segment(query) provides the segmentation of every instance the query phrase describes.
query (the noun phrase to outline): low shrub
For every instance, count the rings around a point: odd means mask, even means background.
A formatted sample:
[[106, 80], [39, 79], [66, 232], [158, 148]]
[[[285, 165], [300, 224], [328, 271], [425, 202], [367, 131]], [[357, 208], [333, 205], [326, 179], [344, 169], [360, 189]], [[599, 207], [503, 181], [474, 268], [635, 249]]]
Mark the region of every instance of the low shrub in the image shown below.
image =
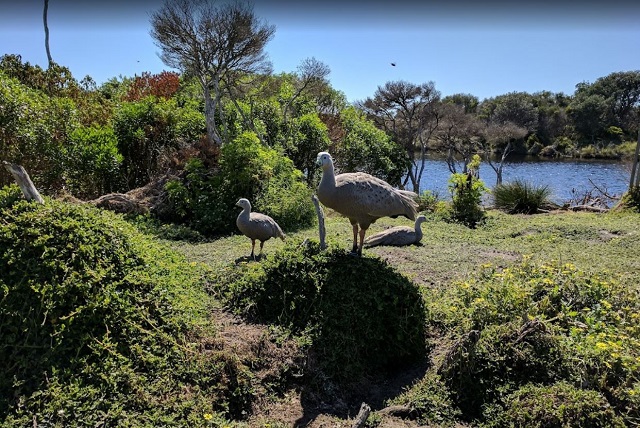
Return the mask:
[[251, 264], [240, 274], [229, 282], [222, 291], [229, 306], [238, 312], [254, 320], [282, 327], [309, 343], [311, 353], [324, 373], [337, 380], [353, 378], [398, 366], [425, 356], [424, 309], [418, 288], [381, 259], [366, 257], [354, 257], [342, 249], [332, 248], [323, 252], [317, 243], [288, 242], [282, 250], [258, 264]]
[[527, 384], [505, 398], [505, 407], [489, 407], [485, 412], [485, 418], [488, 422], [481, 426], [488, 428], [493, 427], [516, 426], [535, 428], [552, 427], [566, 427], [621, 428], [626, 426], [621, 417], [617, 415], [604, 397], [596, 391], [579, 389], [566, 382], [559, 382], [548, 386]]
[[624, 287], [615, 279], [578, 270], [571, 264], [548, 263], [535, 265], [526, 261], [509, 268], [497, 269], [489, 265], [475, 278], [446, 289], [433, 291], [427, 301], [428, 330], [434, 332], [432, 340], [434, 347], [448, 344], [433, 368], [449, 390], [454, 404], [461, 410], [462, 418], [469, 421], [487, 422], [483, 409], [493, 406], [506, 408], [509, 396], [528, 384], [548, 386], [561, 382], [579, 386], [593, 396], [601, 396], [629, 426], [640, 418], [640, 316], [640, 299], [638, 290]]
[[532, 214], [537, 212], [540, 208], [549, 203], [548, 199], [551, 193], [550, 189], [547, 185], [536, 186], [523, 180], [517, 179], [512, 182], [498, 185], [493, 189], [493, 195], [495, 207], [511, 214]]
[[0, 359], [5, 366], [0, 373], [0, 426], [165, 426], [201, 426], [203, 413], [241, 418], [253, 398], [249, 372], [238, 360], [224, 354], [197, 352], [199, 335], [212, 335], [208, 321], [208, 296], [198, 285], [205, 271], [155, 243], [117, 215], [86, 205], [69, 204], [47, 199], [45, 206], [18, 199], [10, 204], [5, 196], [0, 207]]
[[483, 194], [488, 190], [484, 183], [478, 178], [474, 172], [478, 170], [480, 163], [480, 156], [474, 155], [468, 166], [468, 174], [458, 173], [452, 174], [449, 180], [449, 189], [451, 193], [452, 199], [449, 216], [450, 220], [461, 223], [469, 227], [474, 228], [484, 220], [486, 215], [481, 203]]

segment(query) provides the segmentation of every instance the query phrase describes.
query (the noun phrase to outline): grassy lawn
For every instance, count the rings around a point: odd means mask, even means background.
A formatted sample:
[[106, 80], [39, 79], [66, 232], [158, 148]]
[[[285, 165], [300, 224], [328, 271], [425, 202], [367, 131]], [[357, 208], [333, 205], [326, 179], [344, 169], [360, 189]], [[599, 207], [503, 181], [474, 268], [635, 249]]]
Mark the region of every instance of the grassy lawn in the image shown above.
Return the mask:
[[[486, 223], [473, 230], [462, 225], [447, 223], [432, 216], [421, 226], [424, 234], [421, 246], [399, 247], [377, 247], [364, 250], [364, 256], [378, 256], [386, 260], [402, 273], [420, 285], [443, 286], [453, 280], [465, 277], [487, 263], [499, 266], [506, 266], [519, 260], [524, 256], [530, 256], [534, 261], [572, 263], [578, 268], [587, 272], [611, 272], [621, 276], [621, 280], [630, 285], [636, 284], [636, 278], [640, 272], [640, 217], [636, 214], [611, 213], [605, 214], [565, 212], [530, 215], [510, 215], [497, 211], [489, 211]], [[204, 243], [193, 244], [182, 241], [168, 241], [170, 246], [186, 254], [190, 260], [205, 263], [216, 269], [241, 261], [246, 261], [251, 249], [250, 239], [240, 235], [232, 235]], [[348, 220], [329, 211], [326, 221], [327, 240], [330, 245], [336, 245], [347, 249], [351, 247], [352, 234]], [[383, 218], [371, 226], [368, 235], [396, 225], [410, 225], [410, 221], [403, 218], [395, 219]], [[287, 233], [287, 240], [318, 239], [317, 227]], [[285, 244], [280, 240], [268, 240], [264, 247], [266, 255], [273, 254]]]

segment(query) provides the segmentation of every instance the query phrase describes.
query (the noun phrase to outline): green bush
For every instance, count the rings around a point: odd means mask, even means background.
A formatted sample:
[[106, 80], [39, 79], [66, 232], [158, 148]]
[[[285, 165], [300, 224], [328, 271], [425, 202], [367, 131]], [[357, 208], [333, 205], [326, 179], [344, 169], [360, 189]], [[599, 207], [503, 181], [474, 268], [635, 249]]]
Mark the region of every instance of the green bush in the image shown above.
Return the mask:
[[483, 427], [497, 427], [512, 426], [538, 428], [566, 427], [621, 428], [626, 426], [621, 417], [617, 415], [603, 396], [596, 391], [579, 389], [566, 382], [561, 382], [546, 386], [527, 384], [505, 398], [505, 408], [489, 407], [485, 412], [485, 419], [489, 421]]
[[504, 407], [508, 396], [529, 383], [546, 386], [565, 381], [595, 392], [605, 398], [615, 413], [630, 425], [640, 417], [640, 316], [640, 300], [638, 291], [624, 287], [614, 279], [577, 270], [574, 265], [553, 263], [534, 265], [526, 261], [510, 268], [499, 269], [489, 266], [475, 278], [433, 293], [427, 303], [428, 324], [431, 330], [440, 333], [433, 337], [434, 346], [449, 343], [448, 349], [435, 367], [466, 420], [483, 420], [483, 409], [492, 406]]
[[45, 206], [20, 200], [8, 205], [5, 198], [0, 214], [0, 359], [5, 364], [0, 374], [0, 426], [108, 426], [193, 426], [201, 424], [204, 412], [241, 417], [252, 398], [249, 371], [236, 360], [221, 353], [197, 353], [199, 334], [211, 334], [207, 322], [209, 300], [198, 283], [204, 271], [142, 235], [117, 215], [84, 205], [73, 205], [47, 199]]
[[517, 179], [515, 181], [498, 185], [493, 190], [493, 195], [495, 207], [511, 214], [523, 213], [524, 214], [531, 214], [535, 213], [542, 207], [549, 202], [548, 199], [551, 193], [550, 189], [547, 185], [539, 186], [535, 186], [523, 180]]
[[91, 199], [107, 193], [122, 190], [124, 181], [120, 170], [123, 158], [118, 151], [118, 141], [111, 127], [93, 127], [89, 128], [81, 127], [71, 133], [69, 143], [65, 148], [65, 166], [68, 190], [76, 197]]
[[416, 199], [416, 202], [418, 202], [418, 210], [421, 212], [429, 211], [430, 212], [435, 212], [437, 209], [439, 201], [438, 195], [428, 190], [424, 190]]
[[229, 282], [222, 291], [230, 307], [254, 320], [282, 327], [311, 345], [310, 352], [324, 373], [337, 380], [348, 380], [394, 367], [425, 357], [424, 308], [418, 288], [379, 258], [353, 257], [343, 250], [335, 248], [322, 251], [317, 243], [288, 242], [284, 249], [259, 264], [251, 264], [237, 277]]
[[469, 227], [473, 228], [484, 220], [486, 215], [481, 203], [483, 194], [488, 190], [484, 183], [478, 178], [474, 172], [478, 170], [480, 163], [480, 156], [474, 155], [468, 166], [468, 174], [458, 173], [452, 174], [449, 180], [449, 189], [451, 193], [452, 199], [449, 217], [450, 220], [461, 223]]
[[23, 199], [23, 194], [21, 190], [17, 184], [11, 184], [11, 185], [0, 188], [0, 209], [11, 207], [15, 203], [21, 199]]
[[311, 225], [315, 219], [315, 212], [311, 198], [311, 190], [305, 185], [301, 172], [294, 168], [292, 161], [276, 150], [264, 147], [253, 133], [245, 132], [233, 141], [223, 146], [218, 170], [214, 173], [207, 170], [199, 159], [190, 160], [185, 167], [185, 175], [182, 180], [173, 180], [166, 187], [175, 217], [171, 220], [184, 222], [199, 232], [209, 236], [237, 232], [235, 222], [240, 210], [235, 204], [239, 198], [248, 198], [252, 204], [252, 210], [262, 212], [273, 217], [285, 231]]

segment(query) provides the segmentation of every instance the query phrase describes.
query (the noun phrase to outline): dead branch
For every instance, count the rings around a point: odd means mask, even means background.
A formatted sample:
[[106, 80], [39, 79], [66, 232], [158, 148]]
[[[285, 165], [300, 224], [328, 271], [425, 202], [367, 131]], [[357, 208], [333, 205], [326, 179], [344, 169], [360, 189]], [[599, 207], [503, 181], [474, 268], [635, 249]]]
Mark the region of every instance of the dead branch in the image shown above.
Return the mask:
[[5, 167], [12, 175], [21, 189], [25, 197], [29, 201], [34, 201], [40, 204], [44, 204], [44, 200], [39, 193], [26, 171], [21, 165], [10, 163], [6, 161], [2, 161]]
[[359, 412], [353, 424], [352, 423], [352, 428], [360, 428], [364, 426], [371, 412], [371, 410], [370, 406], [363, 402], [361, 405]]

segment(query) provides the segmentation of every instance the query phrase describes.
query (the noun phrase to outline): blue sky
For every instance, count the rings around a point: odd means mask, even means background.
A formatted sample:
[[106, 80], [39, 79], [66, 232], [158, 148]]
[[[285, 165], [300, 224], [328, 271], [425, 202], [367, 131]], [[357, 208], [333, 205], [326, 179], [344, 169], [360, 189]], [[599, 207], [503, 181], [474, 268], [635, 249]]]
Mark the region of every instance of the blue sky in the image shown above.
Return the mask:
[[[516, 91], [535, 92], [543, 90], [573, 94], [576, 83], [592, 82], [613, 72], [640, 70], [640, 1], [576, 2], [561, 1], [511, 2], [507, 1], [475, 2], [470, 0], [428, 1], [393, 0], [389, 1], [352, 1], [254, 0], [253, 5], [257, 16], [276, 26], [275, 36], [266, 47], [275, 73], [295, 71], [304, 59], [313, 57], [328, 65], [331, 70], [329, 78], [334, 88], [343, 92], [351, 102], [373, 96], [377, 88], [389, 81], [403, 80], [418, 84], [432, 81], [443, 96], [459, 93], [470, 93], [482, 99]], [[77, 80], [89, 75], [99, 84], [113, 77], [139, 75], [145, 71], [156, 73], [169, 69], [158, 57], [158, 49], [149, 35], [149, 14], [161, 6], [163, 0], [130, 0], [94, 1], [49, 0], [50, 48], [54, 60], [70, 69]], [[42, 18], [43, 0], [0, 0], [0, 54], [20, 54], [24, 61], [47, 67]]]

